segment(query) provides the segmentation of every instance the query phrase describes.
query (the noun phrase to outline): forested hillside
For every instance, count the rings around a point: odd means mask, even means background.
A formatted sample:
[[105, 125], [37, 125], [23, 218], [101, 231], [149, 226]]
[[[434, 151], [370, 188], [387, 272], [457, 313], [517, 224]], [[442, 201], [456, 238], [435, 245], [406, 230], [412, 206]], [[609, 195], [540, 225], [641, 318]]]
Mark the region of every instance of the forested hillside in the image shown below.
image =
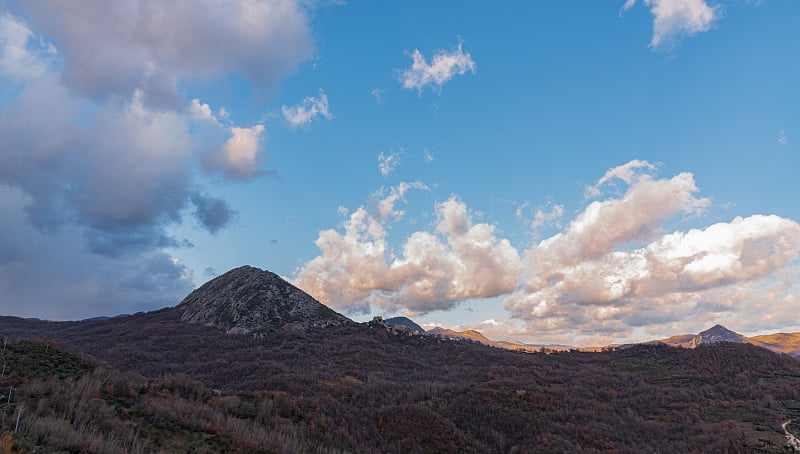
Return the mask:
[[[377, 326], [360, 325], [253, 336], [227, 335], [215, 329], [181, 322], [172, 309], [113, 320], [61, 324], [0, 317], [0, 331], [14, 338], [51, 338], [58, 350], [39, 344], [10, 344], [8, 364], [39, 364], [4, 377], [2, 385], [18, 387], [10, 406], [5, 407], [2, 431], [12, 428], [16, 405], [24, 405], [16, 446], [49, 446], [51, 433], [84, 450], [102, 452], [100, 444], [145, 452], [157, 447], [176, 451], [193, 445], [206, 450], [300, 452], [512, 452], [549, 451], [588, 452], [608, 450], [623, 452], [784, 452], [786, 441], [780, 425], [793, 417], [800, 403], [800, 361], [750, 345], [724, 343], [690, 350], [646, 344], [615, 352], [518, 353], [472, 343], [403, 334]], [[67, 351], [78, 353], [53, 362], [71, 365], [53, 377], [49, 364], [30, 360], [25, 350]], [[88, 433], [93, 434], [95, 446], [76, 441]]]

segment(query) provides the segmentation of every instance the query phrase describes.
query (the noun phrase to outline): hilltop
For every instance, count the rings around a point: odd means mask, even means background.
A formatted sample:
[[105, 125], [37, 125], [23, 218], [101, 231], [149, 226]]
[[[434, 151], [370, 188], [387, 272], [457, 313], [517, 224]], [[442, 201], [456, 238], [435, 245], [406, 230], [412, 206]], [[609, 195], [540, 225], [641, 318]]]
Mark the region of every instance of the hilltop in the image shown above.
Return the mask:
[[353, 322], [349, 319], [317, 301], [309, 295], [273, 273], [249, 266], [241, 266], [211, 280], [189, 294], [176, 308], [181, 312], [181, 320], [215, 327], [229, 334], [238, 334], [261, 333], [278, 329], [306, 329], [312, 327], [335, 326]]

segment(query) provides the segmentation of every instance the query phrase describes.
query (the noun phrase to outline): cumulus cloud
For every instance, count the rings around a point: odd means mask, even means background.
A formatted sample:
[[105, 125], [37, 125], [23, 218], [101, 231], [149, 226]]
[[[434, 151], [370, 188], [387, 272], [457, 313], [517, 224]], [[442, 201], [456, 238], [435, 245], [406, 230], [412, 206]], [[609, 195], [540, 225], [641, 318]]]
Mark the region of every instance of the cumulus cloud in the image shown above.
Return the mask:
[[231, 136], [217, 151], [206, 156], [204, 163], [208, 171], [219, 171], [226, 177], [230, 179], [247, 180], [258, 174], [258, 169], [261, 162], [262, 136], [264, 129], [264, 125], [256, 125], [250, 128], [230, 127]]
[[404, 88], [421, 90], [427, 86], [431, 86], [435, 89], [439, 89], [447, 82], [458, 75], [462, 75], [468, 72], [475, 72], [476, 65], [470, 54], [463, 51], [461, 42], [459, 43], [457, 49], [451, 52], [441, 49], [435, 50], [430, 64], [419, 50], [415, 49], [411, 56], [413, 61], [411, 67], [401, 71], [400, 80]]
[[[331, 230], [322, 231], [316, 243], [322, 254], [309, 261], [295, 273], [295, 282], [318, 299], [339, 309], [352, 312], [368, 312], [371, 306], [394, 311], [403, 308], [414, 313], [425, 313], [433, 310], [453, 308], [458, 302], [471, 298], [487, 298], [508, 293], [515, 288], [520, 270], [520, 259], [517, 251], [508, 240], [497, 238], [495, 225], [474, 222], [465, 204], [454, 196], [436, 205], [437, 223], [433, 231], [417, 231], [408, 236], [403, 245], [401, 255], [396, 255], [388, 245], [385, 220], [378, 215], [372, 215], [362, 207], [355, 211], [343, 225], [344, 233]], [[388, 199], [396, 196], [396, 192], [389, 195]]]
[[94, 98], [117, 95], [127, 98], [137, 89], [143, 91], [145, 102], [176, 107], [182, 103], [176, 87], [179, 80], [187, 77], [212, 79], [233, 74], [242, 75], [260, 87], [273, 87], [312, 54], [313, 47], [307, 14], [301, 2], [293, 0], [275, 0], [267, 1], [235, 0], [223, 2], [215, 0], [200, 0], [188, 3], [135, 0], [123, 2], [65, 2], [49, 0], [36, 2], [13, 2], [25, 15], [32, 27], [53, 38], [64, 56], [64, 79], [69, 85]]
[[[733, 292], [762, 279], [769, 279], [795, 259], [800, 251], [800, 223], [776, 216], [754, 215], [712, 225], [706, 228], [666, 234], [662, 231], [665, 222], [677, 216], [699, 212], [708, 205], [708, 200], [695, 197], [697, 190], [692, 174], [683, 173], [669, 179], [654, 179], [649, 175], [630, 176], [620, 169], [643, 168], [642, 162], [633, 162], [610, 170], [606, 175], [613, 175], [631, 184], [624, 196], [592, 203], [570, 223], [564, 231], [544, 240], [524, 252], [525, 283], [505, 300], [504, 307], [525, 323], [530, 331], [545, 334], [564, 329], [575, 335], [610, 337], [627, 337], [636, 327], [699, 319], [696, 314], [732, 314], [737, 310], [746, 310], [745, 303], [720, 307], [718, 295]], [[646, 242], [645, 246], [630, 248], [632, 243]]]
[[[322, 253], [295, 271], [295, 283], [323, 302], [348, 312], [369, 312], [372, 307], [388, 312], [423, 314], [436, 310], [450, 310], [466, 299], [501, 297], [510, 319], [495, 318], [480, 324], [457, 327], [478, 329], [496, 338], [514, 338], [534, 343], [601, 344], [633, 336], [662, 335], [698, 331], [720, 321], [752, 330], [782, 327], [797, 303], [796, 283], [800, 270], [793, 262], [800, 253], [800, 223], [774, 215], [753, 215], [698, 228], [667, 232], [664, 227], [682, 218], [696, 220], [710, 205], [709, 199], [700, 196], [693, 174], [686, 172], [667, 178], [655, 178], [655, 166], [638, 159], [608, 170], [593, 187], [602, 192], [610, 182], [627, 186], [624, 192], [592, 201], [559, 232], [529, 247], [522, 255], [508, 240], [501, 237], [493, 224], [477, 223], [465, 203], [455, 196], [435, 205], [436, 221], [429, 229], [415, 231], [402, 238], [396, 250], [389, 240], [389, 227], [404, 218], [405, 209], [398, 207], [409, 189], [425, 189], [421, 183], [405, 183], [374, 194], [374, 202], [351, 213], [340, 229], [322, 231], [316, 243]], [[550, 204], [530, 224], [553, 222], [564, 215], [563, 205]]]
[[[705, 0], [643, 0], [644, 4], [649, 8], [654, 18], [653, 25], [653, 35], [650, 43], [651, 47], [656, 48], [666, 45], [673, 44], [685, 37], [709, 30], [713, 22], [719, 18], [719, 12], [717, 7], [709, 6]], [[637, 0], [627, 0], [621, 10], [621, 14], [630, 9], [636, 4]]]
[[395, 151], [391, 151], [387, 154], [382, 153], [384, 152], [380, 152], [378, 156], [378, 168], [381, 175], [385, 177], [387, 176], [395, 170], [399, 164], [400, 157], [400, 153]]
[[307, 125], [315, 118], [320, 115], [327, 119], [332, 119], [333, 115], [329, 112], [328, 99], [324, 92], [320, 89], [318, 98], [312, 97], [306, 97], [300, 105], [290, 107], [282, 106], [282, 114], [292, 128], [296, 128]]

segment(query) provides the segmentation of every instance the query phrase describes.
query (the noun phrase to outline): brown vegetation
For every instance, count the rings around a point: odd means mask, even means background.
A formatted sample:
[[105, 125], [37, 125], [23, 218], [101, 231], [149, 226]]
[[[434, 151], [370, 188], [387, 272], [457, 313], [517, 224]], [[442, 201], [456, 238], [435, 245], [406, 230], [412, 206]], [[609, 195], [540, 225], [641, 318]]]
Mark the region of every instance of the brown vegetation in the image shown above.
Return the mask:
[[[71, 444], [76, 433], [98, 440], [84, 450], [110, 451], [113, 445], [129, 451], [161, 449], [182, 451], [201, 446], [211, 451], [351, 452], [783, 452], [785, 443], [780, 424], [794, 417], [800, 398], [800, 361], [747, 344], [722, 344], [689, 350], [653, 345], [597, 353], [567, 352], [549, 354], [512, 352], [465, 341], [450, 341], [360, 325], [295, 332], [277, 332], [262, 336], [231, 336], [207, 327], [182, 323], [174, 311], [168, 310], [113, 320], [60, 324], [0, 318], [0, 333], [13, 337], [48, 337], [61, 348], [90, 354], [102, 364], [77, 376], [33, 379], [17, 397], [38, 411], [25, 412], [20, 436], [30, 444], [47, 443], [52, 433]], [[12, 413], [5, 411], [2, 430], [8, 429]]]

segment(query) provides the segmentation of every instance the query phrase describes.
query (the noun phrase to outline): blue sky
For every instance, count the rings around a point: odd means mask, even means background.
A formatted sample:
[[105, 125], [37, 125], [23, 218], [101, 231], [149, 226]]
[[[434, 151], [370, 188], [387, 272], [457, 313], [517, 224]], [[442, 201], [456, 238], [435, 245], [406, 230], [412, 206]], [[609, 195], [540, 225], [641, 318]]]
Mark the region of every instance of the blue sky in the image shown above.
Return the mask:
[[193, 7], [134, 0], [126, 2], [0, 2], [0, 313], [62, 320], [147, 310], [176, 304], [191, 288], [237, 265], [248, 264], [275, 271], [354, 319], [407, 314], [422, 323], [477, 329], [492, 337], [534, 342], [602, 343], [697, 331], [718, 322], [744, 333], [798, 330], [800, 233], [796, 170], [800, 167], [800, 4], [772, 1], [651, 0], [620, 2], [530, 2], [499, 5], [464, 2], [379, 2], [211, 1]]

